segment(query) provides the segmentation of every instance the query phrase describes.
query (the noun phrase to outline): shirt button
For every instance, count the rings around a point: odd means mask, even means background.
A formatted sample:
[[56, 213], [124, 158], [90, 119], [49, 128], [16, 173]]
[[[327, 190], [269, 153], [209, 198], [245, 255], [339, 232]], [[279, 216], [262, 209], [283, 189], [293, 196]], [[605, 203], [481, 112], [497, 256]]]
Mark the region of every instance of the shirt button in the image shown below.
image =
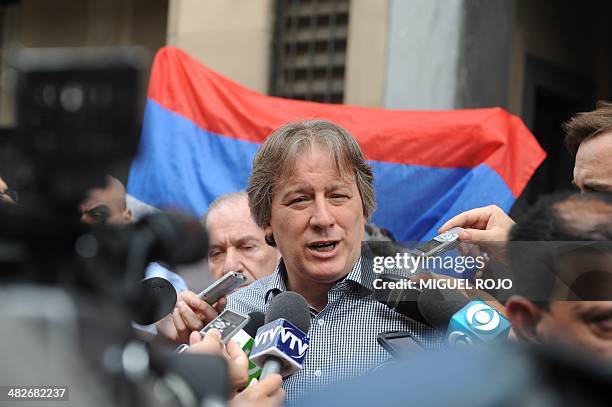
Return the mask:
[[323, 326], [325, 323], [326, 322], [322, 319], [319, 319], [318, 322], [319, 326]]
[[314, 373], [316, 377], [321, 377], [322, 373], [322, 371], [320, 370], [316, 370]]

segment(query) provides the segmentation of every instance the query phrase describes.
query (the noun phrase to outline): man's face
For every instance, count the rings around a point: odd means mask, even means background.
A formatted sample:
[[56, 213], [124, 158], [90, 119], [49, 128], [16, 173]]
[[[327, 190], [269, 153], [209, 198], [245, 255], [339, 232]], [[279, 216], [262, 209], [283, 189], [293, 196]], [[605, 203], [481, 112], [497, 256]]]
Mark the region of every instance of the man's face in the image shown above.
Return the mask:
[[251, 282], [269, 275], [275, 270], [279, 257], [278, 251], [266, 243], [264, 239], [264, 231], [256, 225], [250, 213], [247, 197], [242, 197], [237, 200], [231, 200], [223, 202], [209, 213], [206, 218], [205, 229], [208, 235], [209, 241], [208, 266], [215, 279], [219, 278], [229, 271], [242, 272], [247, 278]]
[[543, 343], [561, 343], [572, 346], [589, 353], [612, 360], [612, 301], [556, 301], [550, 303], [549, 310], [544, 312], [537, 329], [538, 336]]
[[281, 180], [273, 195], [271, 214], [271, 222], [266, 231], [273, 234], [286, 266], [292, 290], [299, 291], [300, 287], [307, 287], [313, 284], [323, 284], [328, 285], [343, 278], [349, 273], [359, 256], [364, 235], [365, 219], [363, 213], [362, 201], [353, 175], [348, 179], [344, 179], [336, 171], [331, 155], [316, 148], [302, 154], [297, 161], [293, 174], [289, 177]]
[[555, 279], [550, 296], [556, 300], [550, 301], [548, 309], [539, 307], [526, 298], [511, 298], [508, 305], [513, 326], [520, 333], [533, 332], [534, 339], [543, 344], [554, 343], [568, 345], [586, 353], [612, 360], [612, 300], [612, 259], [608, 242], [598, 242], [594, 245], [582, 245], [562, 251], [555, 260]]
[[581, 143], [577, 151], [574, 172], [574, 185], [583, 192], [595, 191], [602, 192], [612, 192], [612, 131], [607, 131]]
[[90, 191], [87, 199], [82, 202], [79, 208], [81, 222], [92, 225], [113, 224], [127, 224], [131, 223], [131, 214], [130, 210], [125, 208], [125, 196], [111, 186], [104, 188], [95, 188]]

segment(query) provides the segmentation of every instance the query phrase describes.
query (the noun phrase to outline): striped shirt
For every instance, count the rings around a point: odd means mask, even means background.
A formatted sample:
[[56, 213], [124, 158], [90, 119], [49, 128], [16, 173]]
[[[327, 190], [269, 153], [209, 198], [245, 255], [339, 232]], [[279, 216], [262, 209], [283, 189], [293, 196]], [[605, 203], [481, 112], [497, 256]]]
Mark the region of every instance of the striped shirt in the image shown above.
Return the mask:
[[[408, 331], [430, 348], [436, 345], [429, 328], [413, 320], [407, 318], [391, 310], [373, 298], [371, 288], [375, 275], [372, 269], [372, 257], [365, 244], [361, 256], [347, 276], [328, 291], [328, 302], [325, 308], [319, 312], [311, 308], [311, 325], [308, 335], [310, 339], [310, 346], [301, 370], [292, 376], [285, 378], [283, 386], [287, 393], [287, 402], [292, 403], [305, 394], [325, 386], [340, 379], [358, 375], [380, 364], [389, 358], [389, 354], [377, 343], [377, 335], [382, 332], [395, 330]], [[286, 291], [286, 270], [282, 260], [273, 274], [257, 281], [229, 296], [226, 308], [247, 314], [256, 311], [265, 313], [268, 303], [277, 293]]]

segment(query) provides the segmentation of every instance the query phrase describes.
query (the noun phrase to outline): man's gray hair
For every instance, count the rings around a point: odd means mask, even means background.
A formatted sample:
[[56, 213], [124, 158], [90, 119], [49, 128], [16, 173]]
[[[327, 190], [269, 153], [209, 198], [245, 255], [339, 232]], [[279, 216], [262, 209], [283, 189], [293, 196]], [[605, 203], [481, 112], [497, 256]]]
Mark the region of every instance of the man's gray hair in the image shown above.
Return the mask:
[[266, 140], [255, 155], [253, 166], [247, 189], [250, 209], [257, 225], [263, 228], [269, 225], [271, 216], [272, 196], [280, 181], [288, 179], [293, 173], [296, 163], [304, 152], [316, 147], [331, 154], [336, 171], [342, 178], [347, 179], [354, 176], [362, 201], [363, 213], [366, 220], [370, 218], [376, 206], [375, 194], [373, 184], [373, 172], [355, 139], [343, 128], [332, 122], [324, 120], [311, 120], [288, 123], [275, 130]]

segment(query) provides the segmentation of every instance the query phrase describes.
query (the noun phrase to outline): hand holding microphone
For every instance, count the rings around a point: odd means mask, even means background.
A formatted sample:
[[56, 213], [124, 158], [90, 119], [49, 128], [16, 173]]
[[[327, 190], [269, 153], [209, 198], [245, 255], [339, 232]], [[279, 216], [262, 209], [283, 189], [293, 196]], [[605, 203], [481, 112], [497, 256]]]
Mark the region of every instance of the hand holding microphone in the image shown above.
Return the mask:
[[249, 378], [249, 361], [246, 354], [238, 343], [231, 339], [224, 347], [221, 337], [221, 333], [215, 329], [211, 329], [207, 334], [202, 337], [199, 332], [193, 332], [190, 337], [190, 346], [186, 352], [193, 353], [215, 354], [223, 355], [227, 361], [229, 374], [229, 379], [235, 396], [231, 403], [232, 406], [251, 406], [254, 404], [268, 406], [280, 406], [285, 398], [285, 391], [281, 388], [282, 382], [281, 375], [273, 374], [259, 382], [255, 378], [245, 390], [244, 388]]
[[224, 346], [221, 339], [221, 334], [217, 329], [212, 329], [206, 335], [202, 337], [199, 332], [193, 332], [190, 336], [190, 345], [186, 352], [191, 353], [218, 354], [224, 356], [228, 364], [230, 382], [233, 390], [236, 392], [244, 388], [248, 381], [248, 369], [249, 361], [246, 354], [235, 341], [231, 340]]

